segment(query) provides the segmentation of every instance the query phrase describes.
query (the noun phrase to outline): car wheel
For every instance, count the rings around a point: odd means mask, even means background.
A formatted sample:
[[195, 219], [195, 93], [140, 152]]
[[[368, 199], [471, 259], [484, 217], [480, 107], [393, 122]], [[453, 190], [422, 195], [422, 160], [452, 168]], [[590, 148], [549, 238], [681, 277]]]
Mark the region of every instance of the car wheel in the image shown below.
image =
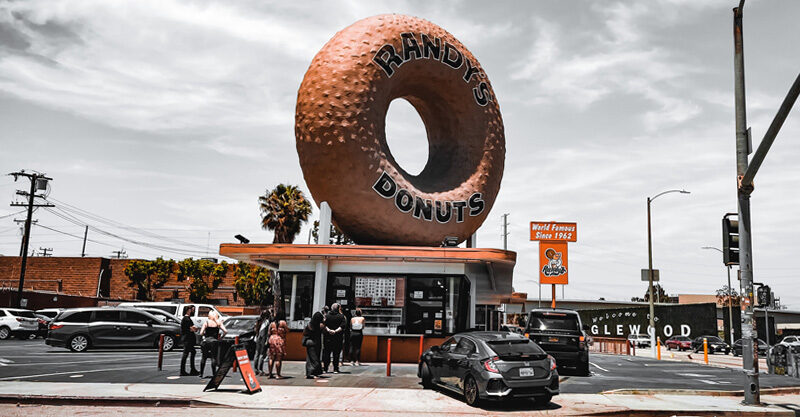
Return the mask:
[[175, 346], [175, 340], [173, 336], [168, 335], [164, 335], [163, 350], [168, 352], [173, 350]]
[[672, 350], [671, 346], [669, 345], [667, 345], [667, 349], [668, 351]]
[[534, 401], [537, 406], [544, 406], [548, 404], [549, 404], [552, 399], [552, 394], [548, 394], [543, 396], [537, 397], [535, 397]]
[[587, 359], [587, 362], [583, 363], [580, 364], [577, 368], [578, 373], [583, 376], [590, 376], [589, 363]]
[[0, 327], [0, 340], [6, 340], [11, 336], [11, 332], [9, 328], [5, 326], [1, 326], [3, 327]]
[[464, 381], [464, 386], [463, 391], [466, 403], [472, 407], [476, 407], [480, 404], [480, 399], [478, 391], [478, 384], [472, 376], [467, 376]]
[[87, 336], [79, 334], [71, 337], [68, 342], [68, 347], [74, 352], [83, 352], [87, 350], [89, 346], [89, 340]]
[[433, 388], [432, 375], [429, 367], [427, 363], [423, 361], [420, 367], [420, 371], [421, 383], [424, 389], [429, 389]]

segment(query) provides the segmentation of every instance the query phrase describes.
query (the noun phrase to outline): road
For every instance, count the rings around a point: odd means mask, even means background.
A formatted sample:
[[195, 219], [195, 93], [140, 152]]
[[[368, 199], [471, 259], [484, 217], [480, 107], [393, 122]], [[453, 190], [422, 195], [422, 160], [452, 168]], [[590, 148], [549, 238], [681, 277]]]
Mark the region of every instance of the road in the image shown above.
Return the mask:
[[[41, 339], [0, 341], [0, 381], [152, 383], [205, 385], [208, 380], [195, 377], [179, 377], [178, 372], [181, 353], [177, 351], [164, 353], [163, 371], [157, 371], [157, 352], [153, 350], [92, 350], [82, 353], [74, 353], [65, 349], [49, 347]], [[663, 360], [657, 361], [649, 358], [593, 354], [591, 358], [591, 377], [567, 376], [561, 383], [561, 393], [591, 394], [614, 390], [635, 389], [672, 389], [733, 391], [742, 389], [743, 375], [740, 370], [685, 362]], [[262, 385], [273, 385], [392, 388], [421, 389], [414, 364], [392, 364], [392, 378], [385, 377], [386, 364], [371, 364], [359, 367], [342, 367], [343, 373], [316, 381], [303, 378], [303, 362], [286, 362], [284, 368], [285, 381], [258, 377]], [[781, 376], [761, 374], [762, 388], [800, 386], [800, 380]], [[239, 379], [238, 374], [230, 378]], [[236, 382], [232, 379], [227, 384]]]

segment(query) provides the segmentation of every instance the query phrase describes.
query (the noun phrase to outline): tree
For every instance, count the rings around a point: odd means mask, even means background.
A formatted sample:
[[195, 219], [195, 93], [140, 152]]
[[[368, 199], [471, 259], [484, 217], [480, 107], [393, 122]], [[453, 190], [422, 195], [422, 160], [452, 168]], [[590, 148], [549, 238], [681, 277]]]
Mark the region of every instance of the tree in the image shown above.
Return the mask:
[[234, 285], [239, 296], [244, 300], [247, 305], [268, 305], [273, 303], [272, 285], [273, 279], [273, 272], [266, 268], [245, 263], [239, 261], [234, 270], [235, 281]]
[[[324, 243], [322, 244], [342, 245], [351, 245], [355, 243], [337, 227], [335, 225], [331, 224], [329, 243]], [[319, 222], [318, 220], [313, 223], [312, 235], [314, 239], [314, 242], [319, 244]]]
[[273, 243], [291, 243], [300, 231], [302, 224], [307, 221], [312, 209], [311, 205], [297, 186], [278, 184], [276, 188], [259, 197], [259, 203], [262, 216], [262, 229], [274, 231]]
[[741, 297], [735, 289], [730, 288], [730, 293], [728, 285], [724, 285], [721, 289], [716, 290], [717, 304], [720, 305], [728, 305], [729, 297], [733, 306], [740, 305]]
[[162, 287], [166, 282], [171, 274], [175, 264], [174, 259], [166, 260], [160, 257], [155, 260], [132, 260], [128, 262], [123, 272], [129, 280], [128, 286], [137, 290], [136, 298], [139, 300], [153, 301], [155, 290]]
[[188, 258], [178, 262], [177, 280], [180, 282], [190, 280], [187, 289], [189, 293], [189, 299], [193, 302], [206, 302], [209, 295], [217, 289], [226, 275], [228, 270], [228, 264], [224, 261], [218, 264], [208, 260]]
[[[653, 283], [654, 301], [656, 303], [667, 303], [671, 301], [670, 297], [662, 287], [661, 287], [659, 283]], [[649, 290], [649, 286], [642, 298], [636, 297], [632, 297], [630, 301], [637, 302], [649, 302], [650, 298]]]

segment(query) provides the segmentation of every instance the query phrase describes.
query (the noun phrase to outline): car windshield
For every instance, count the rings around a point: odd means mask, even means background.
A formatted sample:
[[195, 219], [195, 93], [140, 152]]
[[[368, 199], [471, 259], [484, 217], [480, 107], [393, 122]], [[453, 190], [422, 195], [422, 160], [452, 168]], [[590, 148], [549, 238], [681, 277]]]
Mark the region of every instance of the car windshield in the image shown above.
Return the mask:
[[35, 318], [37, 318], [36, 317], [33, 312], [29, 311], [18, 311], [10, 310], [9, 312], [13, 315], [18, 317]]
[[577, 315], [563, 313], [549, 312], [532, 312], [528, 329], [533, 330], [547, 330], [570, 331], [579, 331], [579, 326]]
[[225, 327], [229, 330], [240, 330], [253, 329], [257, 320], [255, 319], [251, 319], [231, 318], [224, 322]]
[[707, 337], [707, 341], [709, 342], [713, 342], [718, 343], [723, 342], [719, 337], [711, 336], [712, 337]]
[[491, 349], [499, 356], [534, 355], [544, 355], [544, 351], [537, 345], [529, 339], [524, 339], [520, 340], [499, 340], [487, 342]]

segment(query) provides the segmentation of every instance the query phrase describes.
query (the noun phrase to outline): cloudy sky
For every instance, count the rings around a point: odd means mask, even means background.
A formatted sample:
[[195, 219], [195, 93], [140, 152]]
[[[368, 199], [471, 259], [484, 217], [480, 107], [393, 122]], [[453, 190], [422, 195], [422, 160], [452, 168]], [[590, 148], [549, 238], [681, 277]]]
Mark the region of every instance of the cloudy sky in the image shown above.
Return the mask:
[[[201, 256], [239, 232], [255, 242], [271, 242], [272, 234], [259, 228], [258, 195], [281, 181], [306, 189], [296, 154], [293, 124], [297, 89], [314, 54], [339, 30], [360, 19], [382, 13], [410, 14], [430, 20], [458, 37], [480, 61], [494, 87], [504, 119], [507, 145], [506, 168], [498, 200], [478, 234], [479, 247], [502, 247], [500, 215], [510, 213], [509, 249], [518, 252], [514, 288], [537, 296], [538, 248], [526, 233], [530, 220], [577, 221], [579, 241], [570, 245], [570, 283], [565, 290], [567, 298], [627, 299], [645, 293], [639, 270], [647, 265], [646, 198], [668, 189], [686, 188], [691, 195], [668, 194], [653, 202], [654, 264], [668, 293], [712, 293], [726, 281], [720, 254], [701, 246], [721, 246], [720, 217], [736, 209], [733, 99], [732, 10], [739, 0], [447, 2], [352, 2], [180, 1], [0, 0], [0, 171], [37, 170], [54, 177], [49, 193], [59, 210], [37, 210], [31, 248], [50, 247], [56, 256], [80, 256], [83, 223], [91, 224], [87, 254], [104, 257], [123, 247], [130, 257]], [[800, 161], [800, 108], [791, 114], [756, 180], [752, 203], [755, 278], [771, 285], [784, 304], [800, 310], [800, 294], [793, 259], [800, 250], [799, 203]], [[758, 143], [800, 67], [799, 1], [777, 0], [747, 4], [745, 15], [745, 47], [749, 124]], [[399, 99], [390, 108], [386, 135], [395, 158], [410, 172], [420, 172], [427, 156], [424, 126], [412, 106]], [[0, 206], [0, 255], [18, 255], [20, 232], [11, 215], [20, 209]], [[0, 196], [10, 203], [19, 184], [0, 176]], [[297, 242], [308, 240], [305, 228]]]

